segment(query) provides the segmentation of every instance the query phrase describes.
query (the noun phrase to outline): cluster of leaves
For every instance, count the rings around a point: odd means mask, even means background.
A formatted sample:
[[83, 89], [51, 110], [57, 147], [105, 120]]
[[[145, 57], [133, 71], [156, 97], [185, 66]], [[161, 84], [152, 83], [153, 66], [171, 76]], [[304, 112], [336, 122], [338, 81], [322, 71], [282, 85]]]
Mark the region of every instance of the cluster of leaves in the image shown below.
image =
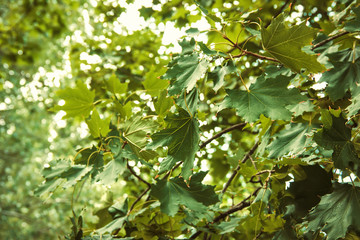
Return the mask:
[[[156, 66], [133, 56], [126, 56], [130, 66], [140, 64], [145, 71], [119, 66], [113, 74], [108, 68], [92, 75], [90, 89], [82, 80], [56, 93], [66, 104], [54, 106], [53, 111], [66, 111], [66, 118], [79, 119], [87, 124], [95, 145], [79, 148], [72, 160], [57, 160], [50, 163], [43, 171], [45, 183], [37, 189], [37, 194], [43, 195], [58, 188], [74, 187], [74, 195], [79, 194], [88, 178], [91, 187], [97, 184], [108, 186], [125, 185], [127, 191], [115, 201], [108, 198], [94, 213], [98, 221], [87, 220], [73, 210], [72, 231], [66, 239], [194, 239], [201, 236], [205, 239], [328, 239], [350, 238], [360, 233], [360, 224], [358, 220], [360, 187], [359, 182], [359, 95], [360, 49], [357, 45], [359, 33], [359, 3], [355, 1], [336, 1], [335, 6], [324, 3], [312, 5], [309, 1], [297, 1], [298, 6], [302, 6], [304, 16], [310, 16], [309, 22], [304, 21], [297, 25], [289, 23], [287, 17], [295, 9], [293, 5], [284, 12], [289, 2], [275, 1], [283, 6], [276, 14], [271, 7], [263, 12], [248, 8], [245, 14], [235, 16], [236, 6], [231, 13], [217, 7], [218, 1], [195, 2], [199, 15], [204, 15], [213, 29], [209, 30], [207, 43], [198, 42], [191, 37], [201, 33], [195, 28], [188, 30], [189, 37], [180, 41], [181, 52], [173, 55], [165, 70], [161, 70], [162, 60]], [[143, 16], [162, 14], [164, 20], [175, 17], [180, 25], [186, 23], [170, 8], [164, 7], [160, 13], [153, 9], [140, 9]], [[156, 58], [159, 54], [150, 46], [143, 46]], [[317, 8], [322, 14], [323, 21], [316, 21]], [[211, 8], [223, 10], [224, 14], [213, 14]], [[172, 1], [171, 6], [181, 5], [180, 1]], [[107, 61], [113, 57], [103, 53]], [[134, 46], [138, 43], [134, 36], [128, 36], [135, 41]]]

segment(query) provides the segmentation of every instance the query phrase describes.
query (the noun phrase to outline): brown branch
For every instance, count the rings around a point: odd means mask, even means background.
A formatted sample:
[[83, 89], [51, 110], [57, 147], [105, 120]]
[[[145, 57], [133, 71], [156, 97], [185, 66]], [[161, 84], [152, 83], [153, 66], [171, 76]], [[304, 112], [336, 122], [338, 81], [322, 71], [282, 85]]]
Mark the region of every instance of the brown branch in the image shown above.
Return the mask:
[[348, 31], [344, 31], [344, 32], [339, 33], [322, 41], [314, 45], [314, 46], [310, 49], [313, 50], [319, 47], [324, 45], [329, 42], [335, 39], [345, 35], [350, 33]]
[[206, 141], [201, 144], [200, 147], [201, 148], [203, 148], [212, 141], [217, 138], [221, 137], [222, 135], [235, 129], [238, 129], [239, 127], [240, 131], [243, 127], [245, 127], [247, 123], [238, 123], [240, 124], [236, 124], [228, 128], [223, 130], [212, 137]]
[[151, 188], [151, 187], [146, 188], [148, 189], [144, 189], [146, 190], [142, 192], [133, 203], [130, 208], [128, 212], [129, 215], [130, 213], [134, 208], [135, 206], [141, 199]]
[[255, 53], [245, 50], [244, 50], [230, 39], [225, 35], [224, 34], [223, 38], [231, 43], [233, 47], [234, 47], [238, 48], [241, 52], [241, 54], [233, 56], [231, 57], [240, 57], [244, 55], [250, 55], [262, 60], [268, 60], [276, 62], [280, 62], [277, 59], [265, 56]]
[[[228, 188], [235, 177], [240, 169], [240, 165], [239, 163], [236, 169], [235, 169], [229, 179], [226, 183], [223, 189], [222, 188], [222, 193], [225, 193], [227, 189]], [[241, 163], [245, 163], [255, 151], [259, 145], [259, 142], [256, 142], [252, 148], [249, 151], [243, 158], [241, 161]]]
[[[262, 188], [260, 187], [259, 187], [251, 194], [246, 198], [239, 203], [232, 207], [228, 210], [222, 213], [214, 219], [211, 223], [212, 224], [216, 223], [220, 221], [228, 216], [233, 213], [241, 210], [251, 205], [250, 199], [252, 196], [256, 196], [259, 191]], [[197, 232], [192, 235], [189, 239], [194, 239], [202, 233], [201, 229], [200, 231], [199, 229]], [[208, 224], [204, 227], [208, 228], [210, 224]]]
[[151, 184], [136, 174], [134, 170], [130, 167], [128, 160], [127, 163], [127, 167], [132, 174], [133, 175], [139, 180], [144, 183], [149, 187], [151, 187]]

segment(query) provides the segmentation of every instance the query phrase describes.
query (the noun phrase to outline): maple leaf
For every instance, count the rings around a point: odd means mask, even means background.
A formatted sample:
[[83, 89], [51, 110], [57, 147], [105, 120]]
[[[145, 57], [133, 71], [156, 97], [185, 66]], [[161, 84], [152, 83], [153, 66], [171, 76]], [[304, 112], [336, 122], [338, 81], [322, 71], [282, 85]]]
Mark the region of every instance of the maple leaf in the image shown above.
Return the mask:
[[332, 120], [332, 125], [325, 127], [318, 132], [314, 134], [314, 139], [316, 143], [325, 148], [333, 150], [332, 158], [335, 167], [344, 170], [346, 170], [348, 167], [357, 169], [360, 163], [360, 159], [358, 157], [353, 144], [351, 141], [351, 129], [345, 126], [346, 120], [341, 117], [336, 117], [331, 114]]
[[355, 48], [353, 49], [346, 49], [338, 52], [332, 53], [327, 55], [333, 65], [333, 68], [323, 74], [319, 81], [328, 83], [326, 90], [331, 100], [335, 101], [342, 98], [349, 89], [352, 94], [355, 92], [358, 87], [360, 76], [360, 48]]
[[186, 185], [183, 178], [178, 177], [172, 178], [168, 181], [167, 179], [160, 180], [154, 185], [152, 185], [150, 194], [155, 198], [159, 199], [161, 211], [169, 215], [170, 216], [174, 216], [177, 212], [180, 205], [183, 205], [190, 209], [194, 211], [207, 211], [207, 206], [217, 203], [219, 201], [218, 197], [214, 191], [215, 186], [205, 185], [201, 183], [207, 172], [199, 172], [193, 175], [192, 175], [189, 186]]
[[[71, 187], [81, 180], [92, 170], [92, 166], [81, 165], [77, 165], [71, 166], [70, 161], [64, 160], [54, 160], [49, 163], [48, 167], [44, 168], [42, 174], [45, 179], [45, 183], [37, 189], [35, 191], [36, 194], [40, 196], [48, 192], [53, 192], [57, 187], [61, 185], [65, 188]], [[66, 179], [68, 181], [63, 181]]]
[[167, 123], [167, 128], [156, 133], [151, 136], [153, 141], [147, 147], [148, 149], [152, 149], [156, 148], [160, 146], [168, 146], [168, 156], [161, 162], [160, 167], [160, 173], [170, 170], [178, 161], [183, 161], [184, 165], [182, 170], [182, 174], [184, 178], [188, 178], [191, 174], [191, 170], [193, 167], [193, 163], [196, 152], [198, 148], [199, 136], [199, 128], [198, 121], [193, 117], [191, 117], [187, 111], [179, 107], [179, 114], [172, 114], [165, 118], [165, 120]]
[[287, 88], [291, 77], [280, 75], [275, 78], [265, 78], [264, 76], [260, 76], [255, 83], [251, 85], [248, 91], [240, 90], [227, 90], [228, 95], [225, 98], [219, 109], [228, 108], [234, 108], [237, 110], [237, 114], [245, 119], [245, 121], [254, 122], [259, 118], [261, 114], [274, 120], [291, 120], [292, 113], [285, 107], [288, 105], [295, 104], [307, 99], [303, 96], [300, 93], [296, 88], [289, 89]]
[[62, 110], [66, 112], [66, 115], [62, 118], [67, 118], [79, 116], [83, 117], [87, 117], [90, 113], [94, 106], [93, 103], [95, 96], [95, 91], [90, 91], [84, 83], [78, 80], [75, 88], [67, 88], [57, 91], [56, 94], [65, 101], [65, 104], [62, 106], [57, 105], [50, 110], [57, 111]]
[[128, 83], [121, 83], [120, 81], [114, 73], [110, 76], [110, 77], [106, 82], [106, 86], [107, 90], [108, 90], [114, 94], [121, 94], [126, 93], [128, 85]]
[[188, 110], [188, 111], [191, 115], [195, 115], [198, 109], [199, 96], [198, 89], [196, 88], [194, 88], [187, 94], [185, 90], [176, 100], [176, 104], [183, 108], [184, 109]]
[[355, 19], [352, 20], [347, 22], [345, 25], [344, 29], [347, 31], [351, 32], [355, 32], [360, 31], [360, 6], [352, 8], [352, 9], [356, 16]]
[[360, 213], [360, 188], [347, 184], [334, 183], [333, 186], [334, 190], [333, 192], [322, 197], [320, 202], [309, 214], [305, 219], [309, 221], [307, 229], [314, 232], [322, 231], [326, 233], [328, 240], [335, 240], [340, 238], [344, 238], [349, 228], [360, 231], [360, 221], [359, 217]]
[[277, 158], [289, 153], [297, 155], [301, 153], [309, 143], [311, 139], [309, 139], [307, 135], [312, 131], [312, 127], [307, 124], [303, 124], [292, 124], [287, 126], [286, 128], [275, 135], [276, 139], [268, 146], [269, 152], [269, 158]]
[[91, 135], [95, 138], [97, 138], [101, 136], [105, 137], [110, 131], [109, 124], [110, 126], [110, 118], [102, 119], [100, 117], [96, 109], [94, 109], [92, 113], [91, 118], [90, 120], [86, 120], [86, 122], [89, 128]]
[[306, 21], [298, 25], [288, 28], [284, 22], [284, 14], [281, 14], [272, 21], [268, 28], [261, 28], [261, 35], [263, 47], [269, 54], [277, 59], [286, 66], [296, 72], [300, 72], [304, 68], [312, 72], [319, 72], [325, 70], [323, 66], [317, 61], [317, 57], [313, 55], [309, 55], [302, 51], [302, 48], [310, 43], [316, 35], [317, 31], [306, 26]]
[[349, 110], [349, 115], [352, 116], [356, 114], [357, 114], [360, 109], [360, 88], [356, 88], [352, 93], [352, 97], [351, 99], [352, 103], [347, 107], [348, 112]]
[[205, 60], [198, 61], [198, 54], [193, 54], [189, 55], [181, 56], [175, 60], [175, 64], [171, 66], [168, 70], [162, 77], [162, 79], [167, 79], [171, 80], [170, 86], [168, 90], [169, 95], [173, 95], [180, 94], [185, 88], [187, 92], [193, 89], [197, 82], [206, 71], [209, 63]]
[[149, 118], [144, 118], [140, 116], [135, 116], [127, 121], [121, 126], [123, 130], [123, 136], [132, 150], [137, 156], [142, 158], [146, 160], [150, 160], [158, 155], [153, 151], [144, 149], [147, 143], [148, 135], [150, 133], [159, 126], [155, 122]]

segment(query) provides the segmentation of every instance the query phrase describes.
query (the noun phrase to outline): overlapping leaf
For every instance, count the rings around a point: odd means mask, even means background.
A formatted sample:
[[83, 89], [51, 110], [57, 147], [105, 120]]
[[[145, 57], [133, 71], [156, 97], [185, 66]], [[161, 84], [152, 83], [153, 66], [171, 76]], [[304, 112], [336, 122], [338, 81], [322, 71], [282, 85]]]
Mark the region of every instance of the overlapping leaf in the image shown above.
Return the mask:
[[292, 113], [285, 107], [288, 105], [295, 104], [307, 99], [303, 96], [300, 93], [296, 88], [288, 89], [287, 87], [291, 78], [281, 75], [280, 75], [275, 78], [266, 78], [262, 76], [257, 79], [255, 83], [250, 86], [249, 91], [237, 90], [227, 90], [228, 96], [226, 96], [220, 108], [234, 108], [237, 110], [237, 114], [249, 122], [253, 122], [260, 118], [261, 114], [274, 120], [290, 120]]
[[65, 188], [70, 187], [74, 185], [84, 177], [92, 170], [92, 166], [81, 165], [77, 165], [71, 166], [70, 161], [62, 160], [55, 160], [50, 162], [48, 167], [44, 168], [42, 174], [45, 179], [45, 183], [34, 192], [38, 195], [42, 195], [48, 192], [53, 192], [57, 187], [61, 185]]
[[199, 57], [198, 54], [192, 54], [190, 55], [180, 56], [176, 61], [176, 63], [170, 67], [166, 73], [162, 77], [162, 79], [167, 79], [171, 80], [171, 81], [168, 93], [171, 95], [176, 95], [181, 93], [185, 88], [187, 92], [192, 90], [196, 83], [206, 71], [209, 63], [205, 60], [198, 60]]
[[110, 132], [110, 128], [109, 127], [111, 118], [101, 119], [96, 109], [94, 109], [92, 113], [91, 118], [90, 120], [86, 120], [86, 122], [89, 128], [91, 135], [95, 138], [97, 138], [101, 136], [104, 137]]
[[317, 31], [306, 26], [306, 21], [298, 25], [288, 28], [284, 22], [284, 14], [281, 14], [274, 19], [267, 29], [261, 28], [261, 33], [263, 48], [271, 55], [277, 59], [286, 66], [296, 72], [300, 72], [302, 68], [312, 72], [319, 72], [325, 70], [323, 66], [318, 62], [316, 56], [309, 55], [302, 51], [303, 47], [310, 44], [316, 35]]
[[299, 123], [300, 124], [292, 124], [287, 126], [287, 128], [279, 132], [276, 136], [277, 138], [268, 146], [269, 152], [269, 158], [275, 158], [283, 156], [289, 153], [295, 155], [300, 153], [305, 150], [305, 146], [307, 146], [311, 139], [307, 135], [312, 131], [312, 127], [307, 124], [303, 124]]
[[140, 116], [135, 116], [127, 121], [123, 124], [122, 129], [124, 129], [123, 136], [127, 142], [130, 146], [132, 150], [137, 156], [146, 160], [152, 159], [158, 155], [153, 151], [144, 149], [145, 145], [147, 144], [148, 134], [153, 132], [157, 127], [157, 123], [150, 118], [144, 118]]
[[198, 172], [192, 176], [189, 186], [186, 185], [183, 178], [178, 177], [172, 178], [169, 181], [165, 179], [159, 181], [154, 185], [152, 185], [151, 191], [151, 195], [158, 199], [159, 198], [161, 211], [169, 215], [170, 216], [174, 216], [177, 212], [180, 205], [183, 205], [190, 209], [194, 211], [198, 211], [202, 212], [207, 211], [207, 206], [214, 204], [219, 201], [218, 197], [214, 191], [214, 186], [204, 185], [201, 183], [207, 172]]
[[193, 117], [191, 117], [187, 111], [179, 107], [179, 113], [169, 115], [165, 120], [167, 123], [167, 127], [163, 130], [152, 135], [151, 137], [153, 141], [146, 148], [156, 148], [161, 146], [165, 147], [166, 145], [168, 148], [168, 156], [161, 162], [160, 167], [160, 173], [170, 170], [174, 166], [176, 162], [183, 161], [184, 165], [183, 164], [182, 174], [184, 178], [188, 178], [191, 174], [191, 170], [193, 167], [193, 163], [196, 152], [198, 148], [199, 136], [199, 128], [197, 120]]
[[90, 91], [84, 83], [78, 80], [75, 88], [68, 88], [61, 90], [57, 91], [57, 95], [64, 100], [65, 100], [65, 104], [62, 106], [57, 105], [51, 110], [57, 111], [62, 110], [66, 112], [64, 118], [77, 117], [75, 116], [85, 117], [89, 116], [90, 112], [94, 107], [93, 103], [95, 96], [95, 91]]
[[308, 226], [308, 231], [317, 232], [321, 230], [327, 234], [327, 240], [335, 240], [340, 238], [344, 238], [349, 228], [360, 232], [360, 188], [347, 184], [334, 183], [333, 188], [335, 188], [333, 192], [322, 197], [320, 202], [310, 213], [305, 219], [309, 221]]
[[334, 53], [328, 55], [330, 60], [333, 65], [333, 68], [323, 74], [319, 82], [324, 82], [328, 83], [326, 90], [331, 100], [334, 101], [344, 97], [345, 93], [350, 90], [354, 98], [355, 95], [353, 94], [356, 90], [360, 81], [360, 53], [359, 55], [360, 48], [356, 47], [358, 48], [352, 49], [347, 49]]
[[126, 93], [127, 89], [128, 83], [121, 83], [120, 81], [114, 73], [110, 76], [110, 77], [106, 82], [106, 86], [107, 90], [113, 93], [114, 94], [121, 94]]
[[224, 85], [224, 76], [228, 74], [236, 71], [236, 67], [232, 61], [230, 62], [229, 62], [224, 66], [216, 66], [214, 70], [210, 73], [209, 74], [209, 79], [212, 79], [214, 84], [213, 90], [216, 92]]
[[352, 20], [346, 23], [344, 28], [346, 31], [353, 32], [360, 31], [360, 6], [352, 8], [352, 9], [356, 16], [355, 19]]
[[316, 143], [325, 148], [333, 150], [332, 159], [334, 163], [334, 166], [340, 169], [345, 170], [348, 168], [353, 168], [357, 169], [360, 163], [360, 159], [358, 157], [353, 144], [351, 141], [351, 129], [345, 126], [346, 120], [341, 117], [336, 117], [332, 115], [332, 124], [330, 128], [325, 127], [313, 136]]

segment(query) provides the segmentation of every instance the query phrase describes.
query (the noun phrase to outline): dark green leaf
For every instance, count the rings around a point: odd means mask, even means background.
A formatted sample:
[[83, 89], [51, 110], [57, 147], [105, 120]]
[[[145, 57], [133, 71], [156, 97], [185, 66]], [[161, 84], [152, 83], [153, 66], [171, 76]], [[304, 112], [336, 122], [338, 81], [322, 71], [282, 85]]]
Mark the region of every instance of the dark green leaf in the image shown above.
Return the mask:
[[326, 69], [317, 61], [317, 56], [308, 55], [302, 51], [303, 46], [309, 45], [315, 36], [317, 31], [306, 26], [306, 22], [304, 22], [299, 25], [293, 26], [289, 29], [284, 22], [284, 14], [281, 14], [272, 21], [268, 28], [262, 28], [261, 31], [262, 42], [264, 49], [271, 55], [280, 61], [286, 66], [296, 72], [300, 72], [302, 68], [312, 72], [320, 72]]
[[193, 167], [193, 163], [196, 152], [198, 148], [199, 136], [199, 128], [197, 119], [191, 117], [187, 111], [179, 107], [179, 113], [169, 115], [165, 120], [167, 124], [167, 128], [163, 130], [152, 135], [151, 137], [153, 141], [146, 147], [154, 149], [161, 146], [163, 147], [168, 146], [168, 156], [161, 162], [160, 169], [160, 173], [170, 170], [178, 161], [183, 161], [184, 165], [182, 171], [182, 175], [187, 179], [191, 175], [191, 171]]
[[305, 96], [304, 98], [296, 88], [288, 89], [287, 87], [291, 78], [280, 75], [276, 78], [271, 78], [267, 79], [262, 76], [257, 79], [255, 83], [250, 86], [249, 91], [237, 90], [227, 90], [228, 96], [226, 96], [220, 108], [234, 108], [237, 110], [237, 114], [245, 119], [245, 121], [252, 122], [256, 121], [260, 116], [261, 114], [274, 120], [289, 120], [292, 115], [290, 111], [286, 109], [286, 105], [295, 104], [305, 100]]
[[331, 128], [324, 128], [314, 135], [314, 139], [316, 143], [325, 148], [333, 150], [332, 158], [335, 167], [344, 170], [348, 168], [357, 169], [360, 163], [360, 159], [358, 157], [353, 144], [351, 141], [351, 129], [345, 126], [346, 120], [341, 117], [336, 117], [332, 115], [332, 124]]
[[209, 63], [205, 60], [198, 61], [199, 56], [196, 54], [190, 54], [192, 55], [180, 56], [176, 63], [171, 67], [168, 70], [161, 78], [166, 79], [172, 80], [171, 81], [168, 93], [172, 95], [180, 94], [185, 88], [188, 93], [195, 87], [196, 83], [206, 71]]
[[160, 180], [154, 185], [152, 185], [151, 191], [151, 195], [158, 199], [161, 204], [160, 206], [162, 211], [170, 216], [174, 216], [177, 212], [180, 205], [183, 205], [190, 209], [194, 211], [207, 211], [207, 206], [214, 204], [219, 201], [218, 197], [214, 191], [214, 186], [204, 185], [201, 183], [207, 172], [200, 172], [195, 174], [194, 174], [189, 182], [189, 186], [185, 183], [183, 178], [178, 177], [172, 178], [169, 181], [165, 179], [164, 180]]
[[287, 125], [286, 128], [275, 135], [276, 139], [268, 146], [269, 152], [269, 158], [277, 158], [286, 155], [286, 154], [297, 155], [304, 151], [306, 146], [311, 142], [311, 140], [308, 135], [309, 135], [313, 127], [308, 124], [302, 124], [298, 123], [300, 124], [295, 124]]
[[317, 232], [321, 230], [327, 234], [327, 240], [334, 240], [344, 238], [348, 230], [352, 229], [360, 232], [360, 221], [359, 217], [360, 211], [360, 188], [347, 184], [333, 183], [334, 190], [333, 192], [322, 197], [320, 202], [310, 213], [306, 218], [309, 222], [307, 227], [308, 231]]

